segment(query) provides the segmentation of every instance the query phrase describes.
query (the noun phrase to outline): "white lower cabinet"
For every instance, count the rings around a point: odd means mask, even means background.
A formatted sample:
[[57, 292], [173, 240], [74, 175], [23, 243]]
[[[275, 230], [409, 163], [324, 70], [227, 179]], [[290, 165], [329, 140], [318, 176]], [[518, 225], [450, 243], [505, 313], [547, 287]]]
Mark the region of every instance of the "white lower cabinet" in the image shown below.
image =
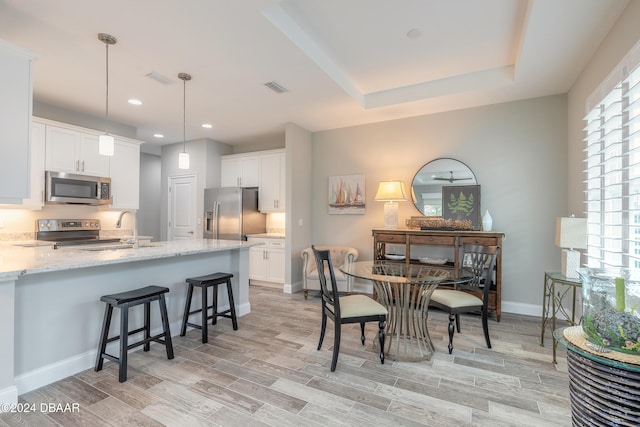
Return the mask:
[[249, 251], [249, 276], [250, 280], [270, 282], [284, 284], [285, 278], [285, 241], [281, 238], [260, 238], [248, 237], [248, 242], [261, 242], [265, 245], [251, 247]]

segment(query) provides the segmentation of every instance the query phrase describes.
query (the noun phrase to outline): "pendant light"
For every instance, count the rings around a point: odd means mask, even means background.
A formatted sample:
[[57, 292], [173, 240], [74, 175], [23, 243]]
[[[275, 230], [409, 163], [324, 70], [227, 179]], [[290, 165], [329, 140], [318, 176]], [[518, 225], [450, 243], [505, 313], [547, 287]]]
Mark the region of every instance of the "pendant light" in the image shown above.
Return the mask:
[[105, 125], [105, 134], [99, 136], [99, 154], [109, 156], [114, 156], [114, 137], [108, 134], [108, 122], [109, 78], [109, 60], [108, 62], [109, 54], [109, 45], [116, 44], [117, 40], [116, 38], [108, 34], [102, 33], [98, 33], [98, 39], [104, 43], [106, 47], [106, 90]]
[[179, 73], [178, 76], [183, 82], [183, 152], [179, 153], [178, 160], [178, 169], [189, 169], [189, 155], [186, 151], [186, 81], [191, 80], [191, 75], [184, 73]]

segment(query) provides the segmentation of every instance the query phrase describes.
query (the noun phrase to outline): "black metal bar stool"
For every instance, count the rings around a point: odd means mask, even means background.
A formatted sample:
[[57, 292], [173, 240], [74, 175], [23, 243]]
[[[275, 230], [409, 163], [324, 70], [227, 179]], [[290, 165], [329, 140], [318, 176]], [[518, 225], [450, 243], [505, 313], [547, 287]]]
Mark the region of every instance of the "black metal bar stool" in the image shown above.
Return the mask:
[[[149, 351], [151, 340], [165, 345], [168, 359], [173, 359], [174, 355], [165, 300], [164, 294], [169, 292], [169, 288], [157, 286], [149, 286], [116, 294], [102, 296], [100, 300], [106, 303], [105, 313], [96, 363], [95, 371], [100, 371], [103, 366], [104, 357], [119, 364], [119, 382], [125, 382], [127, 378], [127, 356], [128, 350], [144, 344], [144, 351]], [[163, 328], [163, 333], [154, 336], [150, 336], [150, 302], [158, 300]], [[129, 308], [144, 303], [144, 326], [132, 331], [128, 331], [128, 322]], [[113, 307], [120, 308], [121, 319], [119, 335], [111, 338], [108, 337]], [[120, 347], [119, 358], [105, 353], [107, 343], [120, 339]], [[128, 344], [128, 336], [144, 331], [144, 339], [134, 344]]]
[[[234, 331], [238, 329], [231, 280], [233, 274], [217, 272], [209, 275], [192, 278], [187, 278], [186, 281], [189, 285], [187, 292], [186, 301], [180, 336], [185, 336], [187, 325], [202, 330], [202, 343], [208, 343], [208, 338], [207, 321], [212, 318], [212, 325], [217, 324], [217, 317], [225, 317], [231, 319]], [[217, 298], [219, 285], [226, 285], [230, 308], [221, 312], [218, 312]], [[191, 303], [194, 287], [200, 287], [202, 295], [202, 308], [191, 311]], [[189, 315], [201, 312], [201, 325], [189, 323]], [[208, 288], [214, 286], [212, 294], [212, 305], [208, 307]], [[208, 309], [212, 309], [212, 314], [208, 316]]]

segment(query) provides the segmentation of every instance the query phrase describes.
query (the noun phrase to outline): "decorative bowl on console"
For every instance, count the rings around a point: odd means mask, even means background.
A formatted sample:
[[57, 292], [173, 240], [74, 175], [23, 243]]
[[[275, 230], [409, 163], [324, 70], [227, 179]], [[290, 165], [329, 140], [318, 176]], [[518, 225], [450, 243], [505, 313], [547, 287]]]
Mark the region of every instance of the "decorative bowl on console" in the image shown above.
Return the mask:
[[414, 216], [405, 221], [406, 227], [413, 229], [436, 230], [447, 230], [451, 231], [462, 230], [473, 230], [473, 224], [471, 220], [461, 220], [445, 219], [441, 217], [431, 216]]

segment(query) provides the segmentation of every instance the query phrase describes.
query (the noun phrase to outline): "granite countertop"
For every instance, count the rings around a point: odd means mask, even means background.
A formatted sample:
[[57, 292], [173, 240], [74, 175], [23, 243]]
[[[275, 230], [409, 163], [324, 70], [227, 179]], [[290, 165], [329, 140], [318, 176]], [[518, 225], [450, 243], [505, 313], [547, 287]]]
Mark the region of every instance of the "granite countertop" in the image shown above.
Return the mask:
[[24, 242], [6, 242], [0, 245], [0, 280], [22, 275], [83, 268], [96, 266], [140, 261], [170, 257], [247, 248], [257, 244], [241, 241], [204, 239], [180, 240], [148, 243], [136, 248], [118, 244], [116, 249], [100, 250], [101, 246], [85, 247], [65, 247], [54, 250], [52, 244], [34, 244], [30, 246]]
[[257, 234], [250, 234], [246, 236], [248, 237], [261, 238], [274, 238], [283, 239], [287, 236], [286, 235], [282, 233], [261, 233]]

